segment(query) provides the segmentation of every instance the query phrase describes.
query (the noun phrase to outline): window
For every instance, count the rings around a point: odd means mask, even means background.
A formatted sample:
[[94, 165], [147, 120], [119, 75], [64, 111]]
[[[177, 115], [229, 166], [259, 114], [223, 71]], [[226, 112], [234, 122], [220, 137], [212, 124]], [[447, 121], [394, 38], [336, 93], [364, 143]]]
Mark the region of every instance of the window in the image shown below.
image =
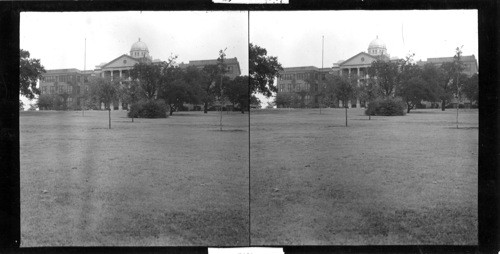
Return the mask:
[[59, 86], [59, 93], [63, 93], [64, 91], [64, 86]]
[[50, 93], [48, 94], [54, 94], [55, 90], [55, 87], [54, 86], [50, 86]]
[[72, 86], [68, 86], [67, 92], [69, 93], [67, 94], [72, 94], [73, 92], [73, 87]]
[[68, 98], [68, 102], [72, 102], [72, 99], [74, 98], [70, 97]]

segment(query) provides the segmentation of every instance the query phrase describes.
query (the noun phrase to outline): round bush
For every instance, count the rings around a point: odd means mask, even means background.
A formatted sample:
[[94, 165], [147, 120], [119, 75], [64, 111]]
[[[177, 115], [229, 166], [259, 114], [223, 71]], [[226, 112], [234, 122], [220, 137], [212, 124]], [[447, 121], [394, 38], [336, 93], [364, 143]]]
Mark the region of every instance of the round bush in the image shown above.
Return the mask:
[[131, 105], [128, 113], [128, 117], [133, 118], [167, 118], [167, 106], [163, 100], [148, 100], [146, 101], [140, 101]]
[[388, 97], [386, 98], [380, 98], [369, 102], [368, 106], [365, 112], [366, 115], [379, 116], [400, 116], [406, 114], [406, 106], [404, 102], [399, 98]]

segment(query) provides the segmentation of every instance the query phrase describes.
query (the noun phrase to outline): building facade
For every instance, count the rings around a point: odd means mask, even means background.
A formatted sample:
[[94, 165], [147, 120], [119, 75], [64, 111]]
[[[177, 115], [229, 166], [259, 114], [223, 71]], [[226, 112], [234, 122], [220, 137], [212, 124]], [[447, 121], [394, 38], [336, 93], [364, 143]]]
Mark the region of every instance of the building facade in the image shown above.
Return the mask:
[[[318, 105], [318, 96], [314, 95], [318, 90], [314, 87], [310, 87], [309, 82], [311, 78], [318, 80], [318, 73], [322, 73], [323, 77], [326, 73], [337, 75], [356, 77], [358, 86], [364, 85], [369, 77], [368, 70], [374, 61], [381, 59], [387, 61], [398, 61], [401, 59], [395, 58], [391, 58], [387, 50], [386, 44], [377, 37], [370, 42], [368, 47], [367, 52], [361, 52], [344, 61], [340, 61], [336, 63], [330, 68], [321, 69], [314, 66], [288, 67], [281, 72], [277, 82], [278, 93], [296, 93], [301, 95], [305, 95], [303, 105], [307, 107], [314, 107]], [[461, 60], [464, 65], [463, 73], [469, 76], [478, 73], [478, 65], [474, 55], [469, 56], [462, 56]], [[420, 61], [416, 63], [421, 66], [427, 63], [431, 63], [437, 66], [441, 66], [444, 62], [453, 62], [454, 57], [442, 57], [438, 58], [428, 58], [427, 61]], [[367, 106], [367, 102], [362, 101], [358, 99], [347, 102], [348, 107], [354, 107], [359, 108]], [[338, 106], [343, 107], [344, 103], [338, 100]], [[424, 103], [429, 105], [431, 103]]]
[[[75, 68], [69, 69], [58, 69], [48, 70], [43, 74], [39, 84], [42, 95], [53, 95], [60, 100], [63, 106], [61, 109], [77, 109], [83, 106], [83, 98], [85, 91], [89, 91], [89, 80], [94, 77], [99, 77], [111, 79], [111, 80], [119, 78], [123, 85], [128, 85], [127, 83], [131, 81], [130, 72], [136, 64], [143, 62], [148, 63], [161, 63], [159, 59], [153, 59], [146, 44], [139, 38], [131, 47], [129, 54], [124, 54], [108, 62], [96, 66], [94, 70], [82, 71]], [[225, 63], [227, 64], [227, 71], [226, 75], [232, 79], [241, 74], [240, 66], [237, 58], [227, 58]], [[191, 61], [187, 64], [181, 63], [179, 67], [195, 66], [201, 69], [207, 65], [218, 64], [216, 59], [200, 60]], [[128, 105], [119, 100], [112, 103], [111, 110], [118, 110], [127, 109]], [[102, 102], [97, 109], [104, 109], [104, 105]]]

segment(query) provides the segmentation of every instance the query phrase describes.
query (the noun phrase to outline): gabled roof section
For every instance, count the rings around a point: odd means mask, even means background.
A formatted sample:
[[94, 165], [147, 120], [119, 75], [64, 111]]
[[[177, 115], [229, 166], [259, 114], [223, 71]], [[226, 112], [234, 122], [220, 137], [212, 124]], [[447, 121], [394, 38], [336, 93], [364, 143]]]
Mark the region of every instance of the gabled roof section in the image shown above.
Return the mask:
[[[348, 65], [367, 65], [372, 64], [370, 63], [377, 60], [377, 58], [376, 57], [369, 54], [365, 52], [361, 52], [348, 59], [339, 64], [339, 68], [340, 67]], [[362, 58], [361, 57], [369, 58], [362, 62], [360, 61], [355, 61]]]
[[139, 60], [132, 57], [126, 54], [124, 54], [114, 59], [106, 64], [102, 66], [101, 65], [101, 69], [103, 69], [110, 66], [111, 65], [116, 62], [120, 59], [126, 58], [128, 62], [129, 59], [131, 62], [124, 65], [122, 63], [122, 66], [132, 66], [139, 62]]

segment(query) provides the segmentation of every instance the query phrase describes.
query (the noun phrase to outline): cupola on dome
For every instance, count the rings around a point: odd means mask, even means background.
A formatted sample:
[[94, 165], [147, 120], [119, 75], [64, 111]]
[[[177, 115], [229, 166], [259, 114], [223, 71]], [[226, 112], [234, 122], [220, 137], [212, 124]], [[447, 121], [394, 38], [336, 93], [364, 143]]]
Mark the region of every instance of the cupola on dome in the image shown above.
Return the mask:
[[139, 37], [138, 41], [133, 44], [130, 51], [130, 56], [134, 58], [145, 58], [150, 59], [149, 52], [147, 45], [144, 42], [143, 43]]
[[382, 55], [387, 55], [387, 50], [386, 45], [380, 38], [379, 40], [378, 36], [373, 40], [371, 41], [368, 48], [368, 52], [369, 54], [377, 56]]
[[132, 51], [140, 50], [140, 51], [144, 50], [145, 51], [149, 51], [147, 45], [143, 42], [142, 42], [139, 37], [139, 40], [132, 45], [131, 50]]

